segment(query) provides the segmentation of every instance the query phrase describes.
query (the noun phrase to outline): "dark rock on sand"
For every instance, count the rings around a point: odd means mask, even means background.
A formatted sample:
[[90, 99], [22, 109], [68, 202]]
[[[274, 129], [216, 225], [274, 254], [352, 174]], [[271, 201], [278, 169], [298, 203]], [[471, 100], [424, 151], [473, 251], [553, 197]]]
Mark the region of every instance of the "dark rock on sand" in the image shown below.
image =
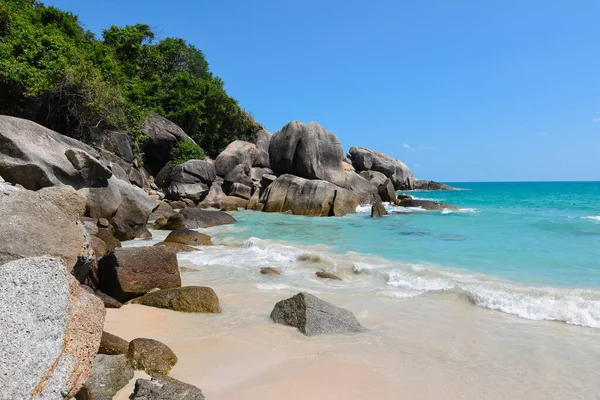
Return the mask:
[[177, 363], [178, 358], [168, 346], [156, 340], [144, 338], [138, 338], [131, 341], [128, 348], [127, 357], [135, 369], [143, 370], [151, 376], [158, 375], [167, 375], [172, 368]]
[[271, 318], [274, 322], [295, 327], [308, 336], [323, 334], [351, 332], [359, 331], [363, 329], [357, 319], [350, 311], [337, 307], [310, 294], [302, 292], [288, 299], [278, 302], [275, 306], [271, 314]]
[[187, 286], [180, 288], [168, 289], [156, 291], [134, 299], [130, 302], [133, 304], [138, 304], [153, 307], [170, 309], [176, 311], [202, 313], [221, 313], [221, 309], [219, 304], [219, 300], [214, 290], [208, 287]]
[[139, 379], [136, 382], [133, 396], [130, 398], [133, 400], [206, 400], [201, 390], [194, 386], [177, 380], [173, 378], [165, 376], [156, 376], [151, 379], [153, 380]]
[[316, 274], [317, 277], [325, 279], [342, 280], [342, 278], [332, 273], [327, 272], [323, 271], [317, 271]]
[[167, 242], [178, 243], [186, 245], [198, 246], [205, 245], [211, 245], [212, 241], [210, 236], [193, 230], [183, 228], [174, 230], [166, 237], [164, 241]]
[[134, 376], [134, 369], [123, 354], [117, 355], [98, 354], [94, 360], [91, 372], [86, 382], [79, 392], [75, 397], [76, 400], [111, 400], [116, 393], [125, 386]]
[[144, 294], [154, 288], [168, 289], [181, 286], [181, 281], [179, 273], [176, 255], [161, 247], [131, 247], [115, 249], [110, 252], [100, 260], [99, 269], [100, 290], [119, 301], [124, 302]]
[[100, 346], [98, 350], [98, 354], [114, 355], [125, 354], [127, 353], [129, 346], [129, 342], [117, 336], [104, 331], [103, 330], [101, 339]]

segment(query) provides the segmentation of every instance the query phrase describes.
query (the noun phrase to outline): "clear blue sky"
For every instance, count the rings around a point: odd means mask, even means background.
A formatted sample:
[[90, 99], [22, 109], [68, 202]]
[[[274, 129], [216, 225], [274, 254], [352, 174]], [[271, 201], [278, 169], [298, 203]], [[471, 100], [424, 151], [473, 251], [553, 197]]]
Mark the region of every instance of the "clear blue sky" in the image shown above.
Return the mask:
[[406, 162], [418, 177], [446, 181], [555, 180], [600, 180], [600, 2], [596, 0], [559, 1], [521, 0], [360, 1], [198, 0], [163, 1], [143, 0], [56, 0], [44, 2], [77, 14], [84, 25], [98, 34], [107, 26], [143, 23], [151, 25], [161, 37], [181, 37], [204, 51], [213, 72], [224, 79], [227, 91], [273, 133], [290, 120], [316, 121], [337, 135], [346, 149], [355, 144], [385, 152]]

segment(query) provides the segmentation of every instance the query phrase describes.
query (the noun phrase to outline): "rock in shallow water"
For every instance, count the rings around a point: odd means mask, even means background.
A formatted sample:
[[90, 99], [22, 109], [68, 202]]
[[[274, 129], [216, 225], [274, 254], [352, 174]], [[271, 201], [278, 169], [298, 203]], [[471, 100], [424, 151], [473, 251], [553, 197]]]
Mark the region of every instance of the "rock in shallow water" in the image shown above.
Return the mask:
[[362, 330], [363, 328], [355, 317], [350, 311], [337, 307], [310, 294], [302, 292], [290, 298], [279, 302], [275, 306], [271, 314], [271, 318], [274, 322], [295, 327], [308, 336], [323, 334], [353, 332]]
[[212, 245], [211, 236], [189, 229], [181, 228], [171, 231], [164, 241], [164, 242], [168, 242], [177, 243], [181, 244], [194, 246], [207, 245]]

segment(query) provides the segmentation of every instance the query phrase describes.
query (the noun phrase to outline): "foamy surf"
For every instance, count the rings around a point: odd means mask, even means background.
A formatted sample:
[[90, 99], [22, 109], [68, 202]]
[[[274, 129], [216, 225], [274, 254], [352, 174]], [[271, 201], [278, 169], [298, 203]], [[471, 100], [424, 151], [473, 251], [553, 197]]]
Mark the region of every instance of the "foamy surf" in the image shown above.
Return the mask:
[[581, 217], [581, 219], [593, 220], [594, 221], [600, 222], [600, 216], [584, 216], [586, 217]]

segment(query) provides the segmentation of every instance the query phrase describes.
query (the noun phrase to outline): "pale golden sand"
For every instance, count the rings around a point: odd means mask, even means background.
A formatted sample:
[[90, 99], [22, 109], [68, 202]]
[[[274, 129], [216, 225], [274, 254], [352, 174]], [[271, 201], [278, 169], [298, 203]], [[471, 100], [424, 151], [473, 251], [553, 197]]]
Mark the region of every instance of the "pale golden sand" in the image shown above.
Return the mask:
[[[133, 305], [108, 311], [105, 330], [129, 340], [139, 337], [155, 338], [169, 345], [180, 358], [170, 375], [200, 387], [209, 400], [238, 399], [543, 399], [594, 399], [600, 392], [600, 381], [597, 377], [600, 357], [600, 336], [597, 330], [570, 326], [561, 323], [532, 321], [475, 307], [465, 301], [446, 295], [423, 296], [403, 300], [331, 294], [319, 294], [323, 299], [353, 311], [367, 330], [357, 334], [305, 337], [293, 328], [272, 324], [268, 317], [275, 302], [295, 294], [290, 291], [262, 291], [243, 284], [225, 284], [218, 286], [212, 285], [220, 298], [223, 309], [222, 315], [187, 314]], [[185, 284], [201, 284], [202, 273], [183, 273]]]

